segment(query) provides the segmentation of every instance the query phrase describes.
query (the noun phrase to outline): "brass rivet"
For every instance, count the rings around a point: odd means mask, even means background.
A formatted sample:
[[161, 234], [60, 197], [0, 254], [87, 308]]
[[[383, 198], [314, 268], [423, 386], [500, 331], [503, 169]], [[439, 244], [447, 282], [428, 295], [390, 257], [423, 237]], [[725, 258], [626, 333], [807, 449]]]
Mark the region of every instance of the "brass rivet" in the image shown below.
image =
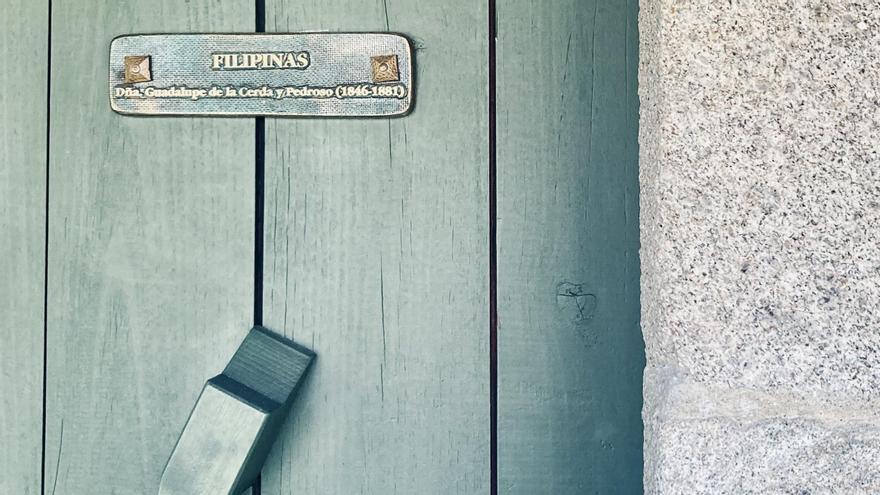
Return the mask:
[[127, 83], [132, 83], [147, 82], [152, 80], [151, 69], [151, 56], [124, 56], [124, 81]]
[[397, 59], [396, 55], [371, 56], [371, 62], [373, 82], [395, 82], [400, 80]]

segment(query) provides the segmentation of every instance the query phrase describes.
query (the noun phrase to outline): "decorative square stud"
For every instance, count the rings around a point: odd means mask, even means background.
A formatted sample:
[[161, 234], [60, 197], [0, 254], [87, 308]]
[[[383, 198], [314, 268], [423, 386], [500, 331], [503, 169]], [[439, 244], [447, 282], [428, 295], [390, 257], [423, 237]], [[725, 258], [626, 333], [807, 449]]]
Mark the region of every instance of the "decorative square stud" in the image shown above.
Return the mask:
[[124, 81], [127, 83], [134, 83], [147, 82], [152, 80], [151, 71], [151, 56], [124, 56]]
[[379, 83], [384, 82], [396, 82], [400, 80], [397, 56], [395, 55], [371, 56], [371, 62], [373, 82]]

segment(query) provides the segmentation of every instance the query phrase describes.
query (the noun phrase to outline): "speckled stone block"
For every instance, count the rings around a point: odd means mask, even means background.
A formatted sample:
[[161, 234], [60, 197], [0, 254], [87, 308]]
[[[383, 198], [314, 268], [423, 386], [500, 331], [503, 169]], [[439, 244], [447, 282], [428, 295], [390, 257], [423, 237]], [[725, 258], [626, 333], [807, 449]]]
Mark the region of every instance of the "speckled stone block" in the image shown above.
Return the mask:
[[693, 382], [679, 369], [649, 367], [646, 376], [645, 439], [645, 491], [650, 494], [811, 494], [879, 494], [880, 488], [880, 426], [876, 409], [832, 405], [799, 398], [795, 395], [770, 393], [747, 389]]
[[672, 421], [665, 425], [655, 440], [658, 451], [657, 468], [646, 488], [648, 493], [765, 495], [770, 494], [785, 494], [810, 495], [841, 493], [853, 495], [880, 493], [880, 471], [875, 469], [880, 461], [880, 431], [872, 425], [854, 424], [829, 425], [802, 419], [769, 419], [755, 422], [731, 420], [727, 418], [706, 418], [699, 420]]
[[[646, 487], [650, 493], [880, 493], [875, 472], [880, 470], [878, 417], [870, 411], [880, 411], [880, 192], [880, 1], [725, 1], [641, 0], [641, 120], [642, 324], [646, 342], [649, 375], [675, 376], [675, 380], [646, 379]], [[678, 394], [682, 386], [693, 392], [685, 402], [663, 399], [662, 394]], [[674, 408], [687, 408], [690, 414], [670, 413]], [[737, 404], [751, 404], [742, 412]]]

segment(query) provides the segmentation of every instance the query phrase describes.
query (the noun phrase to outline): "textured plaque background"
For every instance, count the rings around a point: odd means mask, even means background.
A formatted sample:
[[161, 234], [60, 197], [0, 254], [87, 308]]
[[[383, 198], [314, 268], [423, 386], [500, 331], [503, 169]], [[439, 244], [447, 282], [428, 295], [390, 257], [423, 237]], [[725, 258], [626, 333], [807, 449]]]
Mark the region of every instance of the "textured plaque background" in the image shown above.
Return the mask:
[[[412, 105], [412, 51], [409, 41], [400, 35], [373, 33], [310, 33], [306, 34], [166, 34], [122, 36], [113, 40], [110, 48], [109, 77], [111, 107], [117, 112], [129, 114], [287, 115], [294, 116], [392, 116], [406, 113]], [[340, 85], [401, 86], [406, 89], [404, 97], [315, 98], [207, 97], [194, 100], [186, 97], [164, 98], [135, 98], [117, 97], [116, 88], [159, 88], [180, 87], [208, 89], [212, 87], [227, 88], [291, 87], [332, 88]], [[310, 53], [311, 64], [305, 69], [211, 70], [212, 53], [290, 52], [306, 51]], [[125, 83], [123, 62], [126, 56], [151, 56], [150, 82]], [[400, 81], [374, 83], [370, 57], [397, 55]]]

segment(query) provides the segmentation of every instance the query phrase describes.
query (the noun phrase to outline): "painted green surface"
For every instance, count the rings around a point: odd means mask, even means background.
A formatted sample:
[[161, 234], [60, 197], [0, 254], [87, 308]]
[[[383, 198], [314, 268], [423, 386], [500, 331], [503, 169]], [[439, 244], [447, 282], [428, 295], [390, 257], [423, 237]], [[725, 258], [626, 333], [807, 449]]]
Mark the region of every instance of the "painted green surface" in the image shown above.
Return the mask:
[[13, 0], [4, 4], [0, 24], [0, 494], [38, 494], [40, 487], [42, 413], [43, 319], [45, 213], [46, 63], [33, 64], [34, 54], [46, 53], [48, 6], [26, 0]]
[[642, 460], [641, 385], [644, 355], [639, 323], [638, 203], [637, 139], [638, 111], [636, 87], [637, 51], [637, 1], [569, 0], [549, 3], [524, 0], [498, 1], [498, 163], [499, 437], [499, 494], [634, 494], [642, 491]]
[[321, 30], [399, 30], [416, 40], [416, 110], [408, 117], [390, 120], [266, 120], [265, 325], [317, 350], [318, 355], [312, 374], [262, 475], [265, 494], [485, 494], [489, 493], [488, 240], [487, 2], [394, 0], [372, 2], [267, 0], [267, 31]]
[[46, 492], [59, 495], [156, 493], [162, 469], [206, 379], [221, 370], [250, 327], [252, 316], [254, 209], [254, 125], [252, 119], [132, 118], [111, 113], [107, 93], [107, 54], [111, 38], [124, 32], [243, 31], [253, 29], [253, 1], [178, 0], [91, 2], [53, 0], [48, 288], [48, 366], [46, 462]]
[[[263, 494], [489, 493], [488, 15], [487, 2], [395, 0], [367, 2], [266, 0], [267, 31], [339, 30], [396, 31], [412, 36], [417, 47], [416, 111], [406, 118], [387, 120], [267, 119], [266, 128], [264, 325], [319, 351], [317, 364], [264, 470]], [[50, 167], [46, 491], [58, 494], [154, 492], [168, 455], [206, 378], [220, 371], [250, 326], [253, 300], [254, 120], [248, 119], [132, 118], [111, 113], [106, 95], [107, 48], [113, 35], [137, 32], [249, 32], [255, 23], [253, 1], [96, 2], [91, 9], [71, 0], [54, 0]], [[566, 1], [551, 6], [513, 0], [498, 2], [498, 102], [499, 492], [503, 494], [639, 493], [641, 489], [641, 374], [644, 360], [638, 323], [637, 54], [636, 2]], [[10, 274], [0, 286], [3, 344], [0, 348], [0, 392], [12, 399], [0, 404], [0, 493], [39, 493], [45, 192], [45, 65], [15, 63], [46, 50], [46, 6], [18, 1], [2, 35], [0, 85], [19, 88], [15, 99], [1, 92], [0, 269]]]

